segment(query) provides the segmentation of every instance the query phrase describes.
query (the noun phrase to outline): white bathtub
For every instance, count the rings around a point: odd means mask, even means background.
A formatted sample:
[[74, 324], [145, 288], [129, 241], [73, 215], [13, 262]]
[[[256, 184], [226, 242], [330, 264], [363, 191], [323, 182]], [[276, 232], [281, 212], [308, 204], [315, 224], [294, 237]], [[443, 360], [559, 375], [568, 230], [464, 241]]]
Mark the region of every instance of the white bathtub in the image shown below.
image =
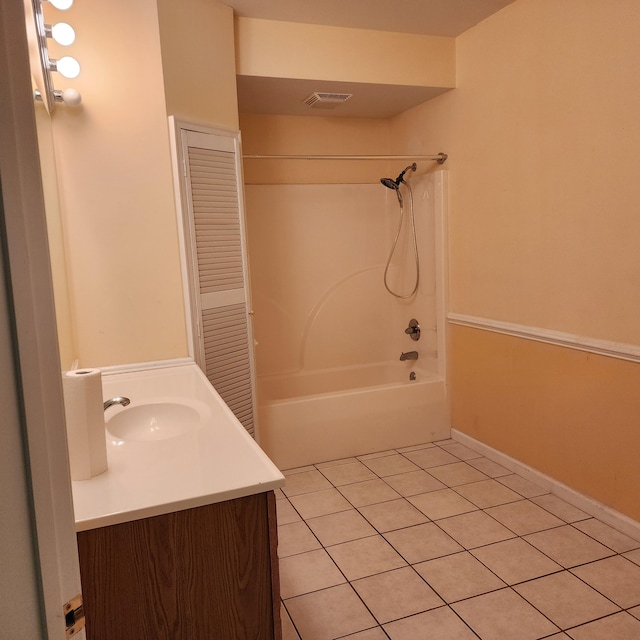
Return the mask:
[[[415, 362], [408, 361], [287, 375], [260, 377], [258, 383], [260, 445], [281, 470], [310, 464], [423, 443], [449, 437], [450, 425], [444, 380], [428, 370], [417, 367]], [[411, 370], [415, 372], [416, 380], [409, 380]]]

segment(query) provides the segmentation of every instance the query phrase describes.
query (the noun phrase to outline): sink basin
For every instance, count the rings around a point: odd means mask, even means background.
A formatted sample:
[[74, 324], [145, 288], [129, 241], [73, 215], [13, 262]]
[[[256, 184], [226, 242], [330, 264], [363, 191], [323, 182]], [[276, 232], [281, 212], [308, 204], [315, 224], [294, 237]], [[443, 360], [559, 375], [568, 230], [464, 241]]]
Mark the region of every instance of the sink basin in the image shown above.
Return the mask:
[[110, 434], [121, 440], [138, 441], [155, 441], [178, 437], [198, 428], [201, 423], [201, 416], [198, 410], [187, 404], [176, 402], [150, 402], [136, 405], [132, 404], [115, 414], [107, 420], [106, 427]]

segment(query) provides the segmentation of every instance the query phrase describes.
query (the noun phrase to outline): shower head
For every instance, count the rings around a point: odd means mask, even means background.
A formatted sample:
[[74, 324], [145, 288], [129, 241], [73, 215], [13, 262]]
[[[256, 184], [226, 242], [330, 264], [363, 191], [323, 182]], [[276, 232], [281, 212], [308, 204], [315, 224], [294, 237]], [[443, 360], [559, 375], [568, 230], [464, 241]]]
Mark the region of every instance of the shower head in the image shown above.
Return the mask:
[[417, 167], [416, 163], [412, 163], [412, 164], [406, 167], [399, 175], [396, 180], [389, 178], [381, 178], [380, 181], [384, 186], [390, 189], [395, 190], [401, 207], [402, 207], [403, 203], [403, 199], [400, 190], [400, 184], [407, 184], [404, 179], [404, 175], [409, 171], [416, 171]]
[[405, 182], [404, 175], [409, 171], [416, 171], [417, 167], [416, 163], [413, 163], [405, 168], [399, 175], [395, 180], [388, 178], [381, 178], [380, 181], [384, 186], [390, 189], [398, 191], [400, 184]]
[[399, 203], [402, 208], [403, 205], [403, 200], [402, 195], [400, 191], [400, 182], [394, 180], [390, 178], [381, 178], [380, 181], [384, 186], [392, 190], [395, 190]]
[[380, 181], [384, 186], [390, 189], [398, 191], [399, 187], [399, 183], [390, 178], [381, 178]]

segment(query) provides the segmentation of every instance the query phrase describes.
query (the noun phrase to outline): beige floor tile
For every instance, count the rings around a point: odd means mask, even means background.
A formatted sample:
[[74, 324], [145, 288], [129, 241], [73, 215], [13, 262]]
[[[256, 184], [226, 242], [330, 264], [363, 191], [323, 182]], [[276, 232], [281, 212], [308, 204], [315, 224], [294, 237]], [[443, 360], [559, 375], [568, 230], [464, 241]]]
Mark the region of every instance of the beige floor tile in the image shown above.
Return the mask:
[[330, 488], [333, 485], [318, 471], [315, 469], [308, 471], [287, 476], [285, 484], [282, 489], [285, 495], [289, 497]]
[[558, 518], [529, 500], [519, 500], [519, 501], [486, 509], [487, 513], [520, 536], [555, 527], [566, 524]]
[[282, 640], [300, 640], [299, 636], [284, 605], [281, 605], [282, 634]]
[[569, 636], [575, 640], [638, 640], [640, 637], [640, 622], [625, 612], [621, 612], [612, 616], [607, 617], [568, 631]]
[[476, 511], [437, 521], [438, 526], [465, 548], [471, 549], [515, 537], [512, 532], [482, 511]]
[[406, 497], [437, 490], [446, 489], [445, 485], [436, 479], [425, 471], [421, 469], [420, 470], [391, 476], [385, 478], [385, 482], [388, 484], [401, 495]]
[[525, 536], [524, 539], [564, 567], [569, 568], [613, 555], [613, 552], [606, 547], [570, 525], [560, 527], [539, 532]]
[[640, 620], [640, 606], [636, 607], [635, 607], [628, 610], [628, 612], [636, 618]]
[[364, 461], [367, 466], [380, 477], [391, 476], [417, 470], [420, 468], [402, 455], [396, 454], [387, 456], [371, 459]]
[[640, 605], [640, 567], [623, 557], [615, 556], [572, 569], [571, 572], [621, 607], [626, 609], [631, 607]]
[[342, 511], [337, 513], [310, 519], [306, 521], [308, 525], [322, 544], [326, 547], [361, 538], [377, 534], [377, 532], [356, 509], [352, 509], [347, 511]]
[[274, 490], [274, 494], [276, 498], [276, 500], [284, 499], [286, 497], [285, 495], [280, 488], [278, 488]]
[[375, 628], [363, 631], [344, 637], [344, 640], [389, 640], [380, 626]]
[[618, 607], [593, 589], [567, 571], [564, 571], [531, 581], [513, 587], [517, 592], [559, 627], [565, 629], [591, 621], [603, 616], [619, 611]]
[[515, 474], [499, 477], [498, 481], [515, 491], [526, 498], [531, 498], [549, 493], [549, 491], [522, 477]]
[[640, 542], [620, 532], [601, 521], [594, 518], [589, 519], [574, 523], [575, 527], [618, 553], [623, 553], [640, 548]]
[[456, 487], [456, 491], [468, 500], [480, 508], [483, 509], [512, 502], [521, 500], [521, 496], [510, 489], [492, 479], [488, 479], [463, 485]]
[[447, 603], [458, 601], [505, 587], [505, 583], [497, 577], [468, 552], [462, 552], [414, 565], [414, 569], [424, 578]]
[[301, 521], [301, 518], [287, 498], [276, 501], [276, 515], [278, 524], [281, 525]]
[[503, 589], [452, 604], [452, 607], [473, 630], [484, 640], [537, 640], [560, 630], [516, 593], [510, 589]]
[[456, 457], [438, 447], [428, 448], [404, 453], [403, 455], [420, 467], [424, 469], [428, 469], [442, 465], [454, 463], [459, 461]]
[[295, 508], [304, 519], [307, 519], [341, 511], [352, 509], [352, 505], [339, 493], [337, 489], [332, 488], [326, 490], [294, 496], [290, 500]]
[[397, 452], [394, 450], [386, 450], [384, 451], [376, 452], [363, 455], [357, 456], [357, 459], [362, 461], [391, 455], [395, 455]]
[[441, 448], [455, 456], [461, 460], [468, 460], [481, 457], [481, 454], [466, 446], [460, 443], [453, 443], [451, 444], [445, 444], [441, 445]]
[[376, 528], [378, 532], [383, 533], [423, 523], [428, 522], [428, 518], [421, 512], [404, 499], [400, 499], [361, 507], [359, 510], [372, 525]]
[[562, 570], [561, 566], [536, 549], [521, 538], [514, 538], [508, 540], [489, 545], [472, 550], [471, 553], [505, 582], [510, 585], [537, 578]]
[[345, 584], [287, 600], [286, 605], [293, 621], [303, 640], [331, 640], [367, 629], [374, 628], [376, 624], [374, 619], [353, 590], [350, 585]]
[[386, 571], [399, 568], [406, 565], [405, 561], [382, 536], [374, 536], [344, 543], [330, 547], [326, 550], [350, 582], [351, 581]]
[[376, 479], [347, 485], [339, 487], [339, 491], [346, 497], [353, 506], [358, 507], [400, 498], [401, 496], [396, 492], [381, 479]]
[[278, 554], [280, 558], [320, 548], [322, 547], [305, 522], [302, 521], [278, 526]]
[[346, 458], [318, 463], [314, 465], [317, 469], [322, 469], [330, 467], [337, 466], [344, 464], [349, 464], [357, 461], [356, 457], [350, 457]]
[[476, 510], [478, 508], [467, 500], [451, 489], [444, 489], [408, 497], [409, 502], [421, 511], [432, 520], [436, 520]]
[[303, 473], [315, 470], [314, 465], [308, 465], [306, 466], [288, 469], [283, 471], [283, 473], [286, 477], [300, 473]]
[[346, 582], [345, 578], [327, 553], [321, 549], [283, 558], [279, 560], [281, 591], [281, 598], [286, 599]]
[[625, 557], [633, 562], [638, 565], [640, 565], [640, 548], [639, 550], [635, 550], [625, 553], [624, 554]]
[[322, 468], [322, 473], [334, 486], [338, 486], [372, 479], [376, 479], [376, 475], [362, 463], [356, 460], [356, 461], [344, 464]]
[[444, 602], [438, 596], [411, 567], [405, 567], [354, 581], [352, 585], [379, 623], [384, 623], [442, 606]]
[[463, 550], [459, 544], [432, 522], [386, 533], [383, 535], [403, 557], [411, 564], [417, 563], [458, 552]]
[[589, 518], [589, 515], [558, 497], [551, 494], [547, 494], [531, 498], [532, 501], [563, 520], [568, 523], [572, 523]]
[[477, 636], [468, 628], [452, 610], [447, 607], [443, 607], [383, 625], [385, 630], [391, 640], [477, 640]]
[[472, 466], [491, 478], [494, 478], [512, 474], [512, 472], [493, 461], [483, 457], [467, 460], [468, 464]]
[[482, 472], [464, 462], [458, 461], [452, 464], [444, 465], [435, 468], [431, 468], [429, 472], [435, 477], [449, 487], [452, 487], [488, 479]]
[[400, 448], [395, 451], [402, 453], [417, 451], [423, 449], [430, 448], [434, 448], [437, 446], [432, 443], [424, 443], [426, 444], [421, 444]]

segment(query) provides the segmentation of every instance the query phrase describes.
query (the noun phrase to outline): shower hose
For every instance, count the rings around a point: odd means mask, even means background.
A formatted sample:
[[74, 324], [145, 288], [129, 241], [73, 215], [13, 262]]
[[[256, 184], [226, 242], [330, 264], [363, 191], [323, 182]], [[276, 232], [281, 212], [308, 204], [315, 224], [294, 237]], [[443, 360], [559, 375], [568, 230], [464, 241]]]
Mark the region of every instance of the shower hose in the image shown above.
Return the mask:
[[397, 247], [398, 240], [401, 233], [404, 221], [404, 207], [403, 200], [399, 199], [400, 213], [399, 223], [397, 231], [389, 257], [384, 272], [384, 284], [387, 291], [396, 298], [403, 299], [408, 299], [414, 296], [418, 290], [419, 282], [419, 262], [414, 211], [413, 196], [411, 186], [403, 180], [402, 183], [406, 185], [409, 193], [410, 212], [409, 213], [415, 263], [415, 272], [416, 270], [415, 284], [411, 293], [404, 295], [394, 292], [388, 282], [388, 274], [391, 262]]

